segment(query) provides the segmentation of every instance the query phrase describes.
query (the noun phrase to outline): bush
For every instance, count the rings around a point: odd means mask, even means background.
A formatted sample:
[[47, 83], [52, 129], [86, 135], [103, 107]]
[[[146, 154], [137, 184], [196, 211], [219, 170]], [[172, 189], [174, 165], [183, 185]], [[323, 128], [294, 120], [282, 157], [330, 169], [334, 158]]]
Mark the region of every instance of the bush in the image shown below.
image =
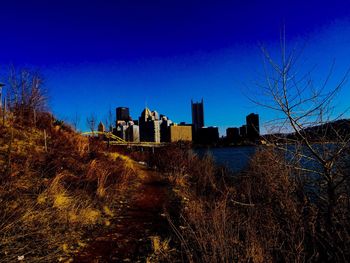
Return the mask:
[[211, 159], [207, 157], [202, 159], [194, 158], [187, 168], [189, 184], [183, 185], [177, 185], [176, 195], [180, 197], [182, 206], [179, 217], [173, 216], [169, 220], [177, 240], [176, 246], [181, 254], [186, 255], [186, 261], [193, 262], [285, 262], [326, 261], [331, 258], [338, 262], [344, 261], [348, 252], [349, 243], [347, 214], [349, 210], [344, 201], [339, 203], [339, 217], [338, 234], [343, 240], [344, 244], [338, 244], [335, 240], [330, 238], [325, 231], [326, 218], [318, 204], [308, 197], [302, 179], [303, 173], [295, 167], [289, 165], [281, 153], [273, 149], [265, 148], [256, 152], [251, 160], [248, 168], [240, 173], [233, 175], [222, 169], [217, 168]]

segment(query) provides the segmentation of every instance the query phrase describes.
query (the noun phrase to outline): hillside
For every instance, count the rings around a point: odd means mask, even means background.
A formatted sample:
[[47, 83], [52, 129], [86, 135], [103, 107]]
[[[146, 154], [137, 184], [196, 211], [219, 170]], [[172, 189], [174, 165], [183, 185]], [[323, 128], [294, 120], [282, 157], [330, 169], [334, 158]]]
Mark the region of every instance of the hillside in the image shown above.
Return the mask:
[[[311, 126], [301, 130], [301, 134], [302, 134], [311, 142], [318, 142], [322, 141], [326, 142], [330, 142], [339, 140], [339, 138], [346, 138], [350, 133], [350, 119], [339, 119], [341, 120], [332, 121], [324, 123], [325, 124]], [[263, 136], [266, 140], [271, 141], [279, 142], [286, 141], [290, 140], [294, 142], [299, 139], [297, 134], [294, 132], [290, 133], [281, 133], [267, 134]]]
[[[99, 140], [81, 136], [62, 122], [55, 120], [50, 114], [40, 113], [35, 123], [24, 125], [24, 120], [15, 121], [9, 117], [0, 129], [0, 262], [73, 262], [231, 262], [239, 259], [244, 262], [302, 262], [309, 258], [313, 261], [326, 261], [330, 259], [341, 262], [350, 255], [349, 240], [349, 165], [342, 158], [334, 169], [339, 180], [334, 192], [338, 198], [333, 208], [336, 213], [329, 219], [327, 192], [323, 181], [314, 181], [296, 165], [290, 166], [279, 152], [271, 147], [263, 147], [252, 157], [246, 170], [234, 175], [223, 167], [217, 167], [210, 156], [199, 157], [182, 144], [164, 147], [147, 156], [145, 160], [153, 170], [118, 152], [112, 152]], [[310, 186], [321, 189], [319, 195], [309, 197]], [[143, 159], [142, 153], [130, 153], [136, 159]], [[328, 220], [337, 220], [336, 228]]]
[[107, 232], [115, 225], [114, 219], [125, 210], [129, 196], [147, 177], [147, 172], [140, 172], [140, 166], [129, 158], [122, 154], [106, 152], [103, 145], [97, 141], [93, 142], [75, 132], [69, 127], [60, 122], [55, 121], [51, 114], [42, 114], [38, 127], [21, 125], [8, 122], [0, 126], [0, 262], [11, 262], [22, 260], [29, 262], [42, 262], [67, 261], [79, 251], [84, 249], [89, 240], [102, 233]]

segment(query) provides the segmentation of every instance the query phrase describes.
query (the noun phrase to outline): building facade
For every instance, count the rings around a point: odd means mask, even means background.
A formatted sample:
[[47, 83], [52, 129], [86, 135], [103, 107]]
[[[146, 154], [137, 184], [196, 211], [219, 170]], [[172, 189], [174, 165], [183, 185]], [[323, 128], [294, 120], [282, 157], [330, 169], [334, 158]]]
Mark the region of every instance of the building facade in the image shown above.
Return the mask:
[[146, 107], [142, 113], [139, 119], [139, 121], [140, 141], [145, 142], [160, 142], [161, 140], [160, 131], [160, 127], [159, 114], [155, 111], [152, 112]]
[[259, 119], [259, 115], [254, 113], [252, 113], [246, 116], [247, 138], [251, 141], [259, 140], [260, 136]]
[[127, 121], [131, 120], [130, 117], [129, 108], [127, 107], [117, 107], [116, 110], [116, 119], [117, 123], [121, 121], [129, 122]]
[[239, 128], [235, 127], [231, 127], [226, 129], [226, 134], [227, 142], [230, 143], [237, 143], [240, 139], [240, 133]]
[[239, 129], [240, 137], [243, 139], [247, 138], [247, 127], [246, 125], [242, 125]]
[[219, 139], [219, 131], [218, 127], [202, 127], [197, 130], [196, 139], [196, 143], [206, 145], [212, 145], [218, 143]]
[[187, 125], [171, 125], [169, 131], [170, 129], [170, 142], [185, 141], [192, 141], [192, 127]]
[[173, 124], [171, 120], [167, 119], [169, 118], [164, 115], [161, 115], [160, 118], [160, 132], [161, 142], [170, 142], [170, 126]]
[[191, 100], [192, 121], [193, 128], [195, 132], [200, 128], [204, 127], [204, 103], [202, 98], [201, 102], [194, 102]]
[[125, 136], [127, 141], [134, 142], [140, 142], [140, 138], [139, 127], [140, 126], [132, 124], [134, 125], [132, 125], [128, 126], [125, 132], [126, 136]]

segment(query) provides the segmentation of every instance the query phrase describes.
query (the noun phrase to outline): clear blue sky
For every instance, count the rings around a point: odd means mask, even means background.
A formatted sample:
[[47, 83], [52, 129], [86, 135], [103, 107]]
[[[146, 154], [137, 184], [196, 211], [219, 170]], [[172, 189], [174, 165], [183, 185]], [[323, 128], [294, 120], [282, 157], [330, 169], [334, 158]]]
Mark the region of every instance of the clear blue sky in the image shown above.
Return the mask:
[[[254, 105], [244, 95], [256, 89], [255, 82], [261, 81], [262, 73], [261, 53], [257, 44], [262, 43], [273, 53], [277, 53], [280, 30], [285, 24], [288, 46], [305, 46], [300, 67], [301, 72], [316, 66], [313, 75], [316, 83], [324, 79], [325, 73], [335, 59], [336, 65], [332, 81], [339, 79], [350, 65], [350, 5], [345, 1], [256, 1], [242, 0], [238, 1], [144, 0], [135, 1], [129, 0], [90, 0], [32, 1], [5, 0], [1, 2], [0, 25], [0, 81], [6, 81], [6, 71], [11, 64], [18, 68], [28, 67], [40, 71], [45, 78], [50, 97], [51, 110], [60, 118], [68, 120], [77, 113], [81, 116], [81, 129], [85, 129], [85, 119], [92, 111], [103, 121], [109, 109], [119, 106], [128, 106], [134, 119], [138, 117], [145, 105], [167, 115], [175, 122], [191, 122], [190, 100], [205, 99], [205, 125], [217, 125], [222, 131], [229, 126], [239, 126], [245, 122], [245, 115], [251, 112], [260, 112], [262, 123], [274, 117], [271, 113]], [[337, 103], [340, 111], [349, 105], [350, 89], [345, 86]]]

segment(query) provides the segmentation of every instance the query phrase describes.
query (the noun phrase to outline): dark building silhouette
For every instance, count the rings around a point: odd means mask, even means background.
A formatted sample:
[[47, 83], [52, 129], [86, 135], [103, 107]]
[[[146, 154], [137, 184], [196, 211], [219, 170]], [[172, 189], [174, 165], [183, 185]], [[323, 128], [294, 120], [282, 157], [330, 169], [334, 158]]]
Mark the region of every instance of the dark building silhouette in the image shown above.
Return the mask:
[[198, 128], [196, 135], [196, 143], [206, 145], [212, 145], [218, 143], [219, 139], [219, 132], [218, 127], [200, 127], [202, 128]]
[[260, 136], [259, 121], [259, 115], [257, 114], [252, 113], [246, 116], [247, 138], [252, 141], [258, 140]]
[[228, 143], [237, 143], [240, 139], [240, 132], [239, 128], [234, 127], [232, 128], [227, 128], [226, 131], [226, 138]]
[[170, 142], [170, 126], [172, 125], [172, 121], [168, 119], [169, 118], [164, 115], [161, 115], [160, 118], [160, 141], [163, 142]]
[[242, 139], [246, 139], [247, 137], [247, 125], [242, 125], [239, 129], [240, 136]]
[[195, 132], [200, 128], [204, 127], [204, 103], [202, 98], [201, 102], [195, 102], [195, 103], [191, 100], [192, 118], [192, 122], [193, 128]]
[[116, 110], [116, 118], [118, 124], [119, 121], [123, 121], [128, 122], [128, 121], [132, 119], [130, 119], [129, 108], [127, 107], [117, 107]]

